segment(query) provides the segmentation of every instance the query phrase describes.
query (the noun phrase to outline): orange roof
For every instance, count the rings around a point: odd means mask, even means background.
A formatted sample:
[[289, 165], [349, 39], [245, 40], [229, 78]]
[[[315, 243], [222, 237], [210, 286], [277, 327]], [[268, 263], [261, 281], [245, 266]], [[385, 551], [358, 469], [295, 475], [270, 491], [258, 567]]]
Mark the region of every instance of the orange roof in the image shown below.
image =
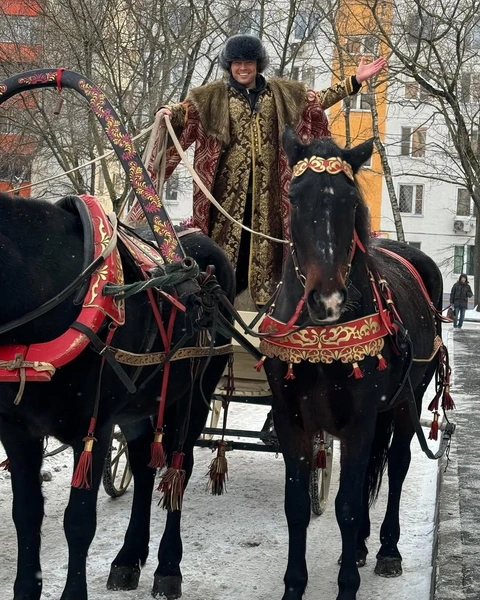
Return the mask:
[[41, 8], [40, 3], [35, 0], [0, 0], [0, 9], [3, 14], [12, 15], [31, 16], [35, 16], [41, 12]]

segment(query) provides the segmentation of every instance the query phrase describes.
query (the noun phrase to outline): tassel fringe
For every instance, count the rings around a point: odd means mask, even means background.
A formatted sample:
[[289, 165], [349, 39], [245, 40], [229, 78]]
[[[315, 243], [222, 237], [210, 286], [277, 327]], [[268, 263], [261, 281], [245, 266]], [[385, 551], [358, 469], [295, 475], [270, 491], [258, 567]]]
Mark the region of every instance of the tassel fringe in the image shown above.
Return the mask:
[[293, 363], [289, 362], [287, 372], [284, 378], [286, 380], [291, 380], [295, 379], [295, 376], [293, 370]]
[[319, 469], [325, 469], [327, 465], [326, 457], [327, 459], [324, 441], [322, 440], [320, 443], [319, 449], [316, 455], [316, 467]]
[[442, 405], [445, 411], [446, 410], [454, 410], [456, 407], [452, 397], [450, 393], [450, 389], [449, 385], [445, 385], [444, 392], [442, 401]]
[[438, 430], [439, 428], [438, 423], [439, 415], [438, 411], [435, 411], [434, 414], [430, 432], [429, 437], [430, 440], [437, 440], [438, 438]]
[[91, 489], [92, 454], [93, 444], [96, 440], [93, 436], [88, 436], [82, 439], [85, 442], [83, 450], [71, 481], [71, 487], [78, 488]]
[[260, 360], [256, 363], [254, 367], [257, 372], [260, 372], [262, 369], [264, 365], [264, 363], [267, 357], [266, 356], [262, 356]]
[[154, 440], [151, 445], [151, 459], [148, 465], [148, 467], [156, 469], [163, 469], [166, 465], [166, 460], [162, 442], [163, 436], [163, 431], [156, 431], [154, 435]]
[[213, 495], [223, 495], [226, 491], [226, 482], [228, 479], [228, 462], [225, 455], [227, 443], [220, 439], [217, 443], [217, 455], [211, 462], [208, 473], [209, 479], [208, 487], [212, 494]]
[[356, 379], [360, 379], [364, 377], [363, 371], [362, 371], [357, 362], [353, 362], [352, 364], [353, 370], [349, 377], [354, 376], [355, 378]]
[[378, 361], [377, 370], [381, 371], [387, 369], [387, 362], [385, 358], [380, 354], [381, 353], [377, 354]]
[[161, 479], [158, 489], [163, 494], [160, 501], [162, 508], [170, 512], [182, 509], [183, 498], [185, 485], [185, 472], [182, 468], [184, 454], [180, 452], [174, 452], [172, 460], [172, 465], [166, 470]]

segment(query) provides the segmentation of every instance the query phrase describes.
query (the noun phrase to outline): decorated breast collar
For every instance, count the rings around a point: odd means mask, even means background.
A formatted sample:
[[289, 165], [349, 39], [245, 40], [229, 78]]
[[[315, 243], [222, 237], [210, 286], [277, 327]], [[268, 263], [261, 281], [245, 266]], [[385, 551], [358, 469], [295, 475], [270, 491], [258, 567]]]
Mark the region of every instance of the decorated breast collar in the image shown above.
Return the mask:
[[[310, 326], [298, 331], [290, 333], [283, 337], [265, 337], [260, 340], [260, 350], [266, 359], [277, 357], [289, 364], [286, 380], [294, 378], [293, 371], [293, 364], [304, 360], [315, 363], [321, 363], [331, 364], [334, 360], [352, 364], [353, 369], [352, 374], [356, 379], [364, 376], [357, 362], [368, 356], [376, 356], [378, 360], [378, 371], [386, 368], [387, 364], [381, 353], [384, 346], [384, 339], [391, 331], [390, 313], [386, 308], [379, 313], [374, 313], [346, 323], [322, 326]], [[284, 324], [267, 314], [258, 329], [263, 333], [277, 334], [281, 331]]]
[[299, 177], [308, 169], [310, 169], [317, 173], [326, 172], [333, 175], [343, 172], [349, 178], [353, 181], [354, 179], [353, 171], [351, 165], [339, 157], [325, 158], [317, 156], [311, 156], [311, 157], [303, 159], [294, 165], [293, 170], [292, 168], [293, 177]]
[[[87, 346], [90, 342], [89, 338], [72, 325], [66, 332], [56, 339], [43, 343], [36, 343], [29, 346], [17, 345], [0, 346], [0, 382], [21, 382], [22, 386], [27, 381], [49, 381], [57, 369], [76, 358]], [[113, 296], [102, 295], [103, 287], [109, 282], [123, 284], [123, 272], [118, 248], [114, 247], [101, 266], [95, 271], [90, 280], [89, 288], [85, 296], [81, 311], [76, 321], [96, 333], [108, 317], [113, 324], [122, 325], [125, 321], [124, 300], [117, 301]], [[94, 232], [94, 260], [107, 248], [112, 238], [113, 228], [98, 200], [90, 195], [80, 196], [89, 210]]]

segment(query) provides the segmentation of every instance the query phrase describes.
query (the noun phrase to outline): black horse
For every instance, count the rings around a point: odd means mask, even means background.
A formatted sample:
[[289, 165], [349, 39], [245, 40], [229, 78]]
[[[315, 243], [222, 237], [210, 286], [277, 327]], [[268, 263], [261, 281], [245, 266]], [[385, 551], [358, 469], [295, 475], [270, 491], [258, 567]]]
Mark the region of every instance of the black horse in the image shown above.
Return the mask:
[[[371, 238], [368, 209], [361, 197], [354, 175], [372, 153], [373, 145], [371, 140], [351, 149], [341, 149], [328, 137], [303, 146], [292, 130], [287, 130], [282, 141], [294, 173], [289, 193], [291, 205], [291, 254], [287, 261], [273, 311], [262, 326], [262, 331], [286, 335], [292, 344], [270, 336], [260, 344], [266, 357], [265, 368], [273, 396], [273, 418], [286, 466], [286, 490], [285, 507], [289, 531], [289, 548], [283, 600], [300, 600], [305, 592], [308, 576], [305, 558], [306, 536], [310, 515], [309, 478], [312, 465], [312, 440], [315, 432], [326, 431], [340, 439], [341, 455], [340, 484], [335, 506], [342, 542], [337, 600], [354, 600], [360, 584], [358, 566], [365, 564], [367, 553], [366, 539], [370, 536], [369, 505], [377, 496], [384, 468], [388, 462], [389, 493], [387, 510], [380, 532], [381, 546], [377, 555], [376, 573], [389, 577], [401, 574], [401, 556], [397, 546], [400, 534], [399, 509], [401, 490], [411, 460], [410, 445], [414, 430], [407, 406], [409, 394], [413, 392], [418, 413], [425, 390], [442, 356], [439, 324], [435, 309], [441, 306], [443, 280], [435, 263], [420, 251], [402, 243]], [[408, 260], [419, 273], [428, 291], [430, 302], [412, 271], [388, 251]], [[304, 325], [311, 326], [303, 332], [294, 330]], [[312, 340], [317, 352], [310, 352]]]
[[[27, 382], [20, 401], [14, 404], [19, 388], [18, 383], [2, 383], [0, 403], [0, 438], [8, 456], [13, 492], [13, 514], [18, 540], [18, 568], [14, 588], [14, 600], [40, 600], [42, 585], [40, 559], [41, 528], [44, 508], [39, 476], [45, 436], [50, 435], [73, 447], [76, 468], [85, 445], [82, 440], [88, 431], [98, 387], [99, 404], [93, 449], [91, 489], [72, 488], [64, 519], [64, 527], [69, 549], [68, 574], [61, 600], [87, 600], [86, 557], [96, 529], [96, 500], [112, 428], [115, 423], [120, 425], [128, 441], [129, 456], [135, 484], [131, 519], [122, 549], [113, 562], [108, 585], [112, 589], [134, 589], [148, 553], [150, 508], [156, 469], [148, 467], [153, 436], [150, 417], [158, 412], [162, 373], [154, 366], [144, 367], [122, 366], [127, 376], [136, 381], [137, 393], [129, 393], [107, 361], [100, 382], [101, 356], [90, 345], [72, 361], [58, 369], [49, 382]], [[58, 295], [84, 269], [84, 230], [79, 216], [73, 209], [41, 201], [0, 194], [0, 231], [2, 300], [0, 310], [0, 327], [24, 316]], [[164, 425], [166, 454], [169, 460], [181, 442], [187, 482], [193, 468], [193, 446], [206, 421], [209, 400], [226, 364], [227, 354], [210, 357], [179, 360], [171, 363]], [[125, 302], [126, 323], [118, 328], [112, 341], [113, 346], [133, 353], [160, 352], [164, 349], [146, 292], [131, 295]], [[81, 306], [73, 301], [78, 288], [45, 314], [0, 335], [0, 347], [10, 344], [30, 346], [60, 337], [78, 317]], [[152, 592], [159, 597], [180, 598], [182, 545], [180, 535], [181, 510], [169, 512], [158, 555], [159, 559]], [[222, 251], [205, 235], [193, 233], [182, 238], [186, 255], [193, 257], [204, 272], [210, 264], [214, 266], [218, 282], [231, 300], [234, 294], [234, 276], [232, 268]], [[200, 332], [189, 327], [181, 310], [174, 324], [172, 346], [183, 337], [187, 328], [190, 335], [184, 346], [194, 347]], [[126, 284], [141, 281], [142, 275], [125, 247], [118, 243]], [[161, 306], [162, 316], [167, 323], [172, 306], [165, 300]], [[228, 340], [217, 333], [214, 340], [216, 346], [227, 344]], [[107, 333], [103, 331], [98, 334], [103, 340]]]

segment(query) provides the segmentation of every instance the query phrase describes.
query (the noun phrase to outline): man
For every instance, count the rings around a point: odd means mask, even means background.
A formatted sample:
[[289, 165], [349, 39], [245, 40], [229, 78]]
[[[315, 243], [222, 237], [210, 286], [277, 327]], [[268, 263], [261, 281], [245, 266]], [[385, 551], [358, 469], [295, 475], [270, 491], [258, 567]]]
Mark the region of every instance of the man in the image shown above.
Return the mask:
[[450, 295], [450, 303], [454, 308], [454, 323], [453, 327], [460, 329], [462, 328], [466, 310], [468, 306], [468, 299], [472, 297], [473, 295], [471, 288], [468, 282], [467, 275], [465, 274], [461, 274], [458, 281], [452, 287]]
[[[294, 128], [304, 143], [330, 134], [324, 110], [347, 96], [358, 92], [362, 83], [380, 71], [387, 64], [383, 57], [369, 64], [362, 58], [355, 75], [321, 92], [309, 91], [302, 82], [277, 78], [265, 79], [262, 74], [270, 61], [261, 39], [248, 35], [234, 35], [227, 40], [219, 55], [219, 64], [228, 76], [191, 90], [184, 102], [164, 107], [159, 112], [169, 116], [173, 126], [180, 135], [180, 143], [184, 149], [195, 143], [194, 168], [213, 196], [231, 216], [256, 231], [278, 238], [288, 238], [288, 190], [291, 174], [280, 140], [286, 123]], [[223, 248], [236, 269], [237, 281], [237, 294], [248, 287], [251, 297], [258, 306], [268, 301], [281, 275], [285, 245], [249, 233], [232, 223], [212, 205], [194, 182], [193, 213], [194, 224], [211, 237]], [[172, 146], [167, 152], [167, 179], [181, 160]], [[133, 208], [129, 216], [130, 221], [141, 215], [138, 208]], [[154, 156], [147, 167], [154, 163]]]

